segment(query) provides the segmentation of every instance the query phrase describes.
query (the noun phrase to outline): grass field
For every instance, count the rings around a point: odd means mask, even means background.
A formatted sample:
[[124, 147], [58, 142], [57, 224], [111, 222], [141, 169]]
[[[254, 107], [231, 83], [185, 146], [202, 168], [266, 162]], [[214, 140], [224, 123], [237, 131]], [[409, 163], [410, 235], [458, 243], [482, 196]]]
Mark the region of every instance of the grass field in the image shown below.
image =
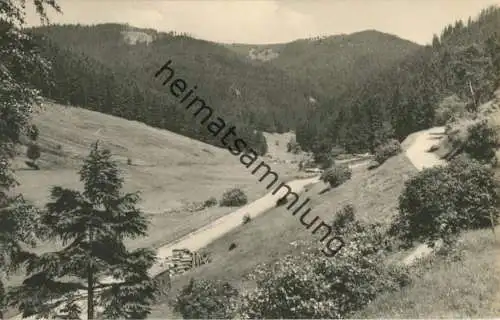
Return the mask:
[[[142, 194], [142, 207], [152, 222], [148, 237], [129, 244], [133, 247], [158, 247], [202, 226], [235, 209], [216, 207], [197, 212], [182, 211], [165, 213], [168, 209], [181, 208], [192, 201], [203, 201], [212, 196], [219, 199], [225, 190], [237, 186], [244, 190], [251, 202], [267, 192], [264, 185], [225, 150], [166, 131], [152, 128], [143, 124], [76, 108], [50, 105], [34, 119], [40, 130], [40, 144], [43, 151], [39, 163], [42, 170], [36, 171], [27, 169], [22, 155], [14, 162], [21, 185], [17, 190], [40, 206], [48, 200], [50, 186], [57, 185], [80, 189], [80, 184], [77, 173], [83, 158], [88, 154], [90, 144], [98, 139], [111, 150], [124, 172], [126, 191], [140, 190]], [[486, 317], [498, 315], [500, 309], [493, 305], [500, 290], [499, 245], [493, 241], [490, 230], [468, 232], [463, 238], [464, 258], [459, 261], [437, 260], [434, 264], [421, 266], [412, 274], [413, 283], [400, 292], [380, 296], [366, 308], [355, 315], [356, 318], [391, 317], [415, 318], [420, 317]], [[170, 318], [178, 316], [172, 313], [169, 302], [191, 278], [216, 279], [225, 280], [240, 288], [249, 288], [253, 284], [244, 277], [258, 265], [301, 250], [301, 242], [319, 242], [319, 235], [314, 237], [284, 206], [272, 210], [245, 224], [212, 243], [204, 250], [211, 253], [213, 262], [173, 279], [170, 295], [160, 298], [150, 318]], [[358, 218], [366, 221], [389, 222], [397, 210], [397, 201], [406, 180], [418, 172], [403, 154], [389, 160], [377, 169], [369, 171], [364, 167], [354, 168], [352, 179], [339, 187], [319, 195], [326, 186], [321, 183], [311, 186], [301, 198], [310, 197], [311, 218], [317, 215], [326, 221], [331, 221], [336, 211], [349, 202], [355, 206]], [[291, 134], [267, 134], [270, 155], [265, 161], [286, 181], [297, 176], [296, 168], [299, 157], [285, 152]], [[57, 244], [40, 245], [38, 252], [53, 249]], [[398, 252], [389, 260], [398, 261], [408, 252]], [[23, 278], [14, 276], [9, 283], [17, 283]], [[233, 242], [238, 246], [229, 253], [228, 248]], [[411, 144], [411, 136], [403, 143], [403, 147]], [[133, 164], [127, 164], [129, 158]]]
[[[500, 305], [493, 305], [500, 295], [500, 244], [494, 241], [491, 230], [478, 230], [464, 234], [462, 238], [463, 259], [454, 261], [437, 258], [430, 264], [417, 264], [412, 271], [412, 283], [401, 291], [380, 296], [364, 309], [353, 315], [353, 318], [387, 318], [488, 317], [499, 316]], [[213, 256], [215, 261], [172, 280], [172, 291], [155, 306], [150, 318], [174, 318], [180, 316], [173, 313], [170, 303], [190, 278], [215, 279], [228, 281], [239, 288], [251, 288], [253, 282], [244, 280], [246, 274], [254, 269], [258, 263], [273, 261], [281, 256], [299, 251], [301, 241], [315, 241], [310, 232], [305, 230], [296, 217], [291, 216], [289, 212], [283, 208], [272, 210], [211, 244], [207, 249]], [[346, 203], [354, 203], [358, 218], [368, 221], [388, 222], [396, 212], [397, 199], [403, 188], [404, 181], [415, 174], [416, 170], [402, 154], [389, 160], [378, 169], [371, 171], [361, 168], [354, 170], [352, 179], [343, 185], [320, 196], [317, 193], [325, 187], [321, 183], [308, 190], [314, 213], [324, 218], [333, 217], [335, 211]], [[401, 250], [389, 258], [388, 263], [400, 261], [410, 252]], [[228, 248], [230, 243], [237, 243], [237, 248], [228, 253]], [[291, 242], [298, 242], [299, 246], [292, 246]], [[500, 234], [500, 226], [496, 232]]]
[[[353, 315], [353, 318], [467, 318], [484, 318], [497, 317], [500, 313], [495, 297], [500, 290], [500, 270], [496, 264], [500, 254], [500, 243], [494, 241], [491, 230], [477, 230], [465, 234], [462, 238], [462, 246], [464, 253], [462, 260], [452, 261], [437, 259], [432, 264], [420, 264], [412, 274], [412, 283], [402, 291], [380, 296], [376, 299], [365, 309]], [[496, 233], [500, 233], [500, 227], [496, 227]]]
[[[16, 164], [18, 177], [22, 184], [19, 190], [38, 204], [45, 204], [49, 186], [56, 184], [75, 188], [79, 186], [77, 171], [81, 166], [83, 157], [88, 155], [90, 144], [99, 139], [102, 145], [110, 149], [124, 171], [127, 190], [141, 190], [143, 200], [142, 206], [146, 212], [163, 212], [167, 209], [181, 206], [187, 202], [205, 200], [211, 196], [218, 198], [226, 189], [237, 186], [243, 188], [251, 199], [257, 198], [266, 191], [252, 174], [233, 156], [227, 150], [219, 148], [164, 130], [155, 129], [144, 124], [78, 108], [49, 104], [44, 110], [35, 116], [34, 122], [40, 129], [40, 142], [42, 149], [42, 156], [39, 161], [42, 171], [29, 170], [24, 163], [24, 157], [20, 157]], [[283, 178], [290, 174], [295, 174], [296, 167], [273, 162], [272, 166]], [[132, 165], [127, 165], [127, 159], [131, 159]], [[286, 143], [282, 142], [282, 148], [286, 148]], [[289, 138], [283, 134], [283, 139]]]
[[[155, 308], [152, 318], [171, 318], [173, 315], [168, 304], [168, 299], [174, 297], [180, 288], [186, 284], [191, 277], [195, 278], [227, 280], [237, 287], [245, 287], [251, 285], [243, 280], [245, 275], [254, 269], [258, 264], [272, 261], [284, 255], [293, 253], [301, 250], [300, 243], [308, 241], [319, 241], [320, 235], [314, 235], [301, 224], [298, 217], [294, 217], [286, 208], [282, 207], [272, 210], [214, 242], [205, 249], [212, 254], [213, 262], [200, 267], [172, 280], [172, 290], [169, 296], [162, 300]], [[323, 194], [317, 194], [326, 187], [323, 183], [316, 184], [303, 195], [311, 198], [311, 220], [316, 214], [326, 221], [331, 221], [336, 211], [341, 208], [343, 204], [352, 203], [356, 207], [358, 218], [368, 221], [375, 221], [388, 222], [396, 211], [397, 200], [405, 181], [417, 171], [404, 156], [404, 154], [388, 160], [383, 166], [369, 172], [364, 166], [353, 169], [352, 179], [339, 187]], [[238, 244], [234, 250], [228, 253], [228, 248], [231, 243]], [[299, 246], [291, 245], [295, 241]]]
[[[196, 212], [182, 210], [186, 204], [207, 200], [210, 196], [219, 200], [225, 190], [239, 186], [247, 195], [250, 202], [267, 193], [265, 184], [258, 181], [259, 176], [255, 176], [227, 151], [165, 130], [156, 129], [140, 123], [83, 109], [48, 103], [43, 109], [39, 110], [33, 119], [40, 131], [39, 143], [42, 149], [42, 157], [37, 161], [42, 170], [31, 170], [25, 164], [24, 149], [20, 148], [20, 155], [14, 163], [18, 180], [21, 184], [16, 190], [39, 206], [43, 206], [49, 198], [50, 187], [56, 185], [77, 189], [81, 189], [78, 173], [84, 157], [88, 155], [90, 145], [97, 140], [104, 146], [110, 149], [123, 172], [125, 180], [125, 191], [140, 191], [142, 200], [140, 205], [151, 221], [148, 237], [128, 243], [133, 247], [158, 247], [203, 226], [236, 209], [225, 207], [215, 207]], [[279, 174], [282, 181], [297, 176], [296, 164], [279, 162], [271, 163], [264, 159]], [[290, 134], [277, 135], [273, 134], [273, 147], [270, 153], [286, 154], [286, 145]], [[41, 252], [54, 249], [58, 244], [46, 243], [41, 245], [35, 250]], [[10, 283], [17, 283], [20, 278], [15, 276]], [[180, 209], [180, 211], [166, 213], [169, 209]], [[128, 158], [133, 164], [128, 165]], [[277, 140], [280, 146], [274, 145]], [[280, 159], [275, 154], [274, 159]]]

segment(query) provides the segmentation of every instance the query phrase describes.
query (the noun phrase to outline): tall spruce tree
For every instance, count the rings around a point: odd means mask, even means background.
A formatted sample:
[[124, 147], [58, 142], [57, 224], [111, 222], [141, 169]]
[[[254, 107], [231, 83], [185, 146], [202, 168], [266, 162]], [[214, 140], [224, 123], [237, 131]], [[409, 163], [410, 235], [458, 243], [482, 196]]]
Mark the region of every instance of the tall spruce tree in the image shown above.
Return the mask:
[[83, 310], [82, 296], [86, 299], [87, 319], [95, 319], [97, 307], [102, 309], [102, 315], [106, 318], [115, 318], [138, 319], [145, 318], [149, 313], [156, 289], [156, 282], [148, 275], [148, 270], [156, 260], [154, 250], [146, 249], [127, 250], [123, 239], [145, 236], [147, 229], [147, 220], [140, 210], [136, 207], [139, 197], [137, 193], [122, 193], [123, 180], [116, 164], [111, 159], [111, 153], [105, 149], [100, 149], [97, 142], [93, 146], [79, 173], [84, 187], [82, 192], [55, 186], [51, 192], [52, 199], [41, 214], [41, 223], [48, 239], [62, 242], [64, 248], [58, 251], [31, 256], [27, 263], [27, 278], [21, 286], [12, 289], [9, 298], [10, 303], [18, 305], [24, 316], [35, 314], [75, 319]]

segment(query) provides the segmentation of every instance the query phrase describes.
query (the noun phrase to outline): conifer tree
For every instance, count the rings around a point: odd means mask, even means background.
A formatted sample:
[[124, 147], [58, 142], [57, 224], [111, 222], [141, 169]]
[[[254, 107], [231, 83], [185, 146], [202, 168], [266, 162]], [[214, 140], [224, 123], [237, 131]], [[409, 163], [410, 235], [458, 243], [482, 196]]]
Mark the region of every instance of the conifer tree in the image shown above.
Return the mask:
[[75, 318], [86, 308], [82, 303], [81, 295], [85, 296], [87, 315], [86, 319], [95, 319], [97, 307], [102, 309], [103, 317], [110, 318], [142, 319], [149, 314], [156, 288], [155, 282], [149, 277], [148, 270], [155, 262], [155, 252], [149, 249], [128, 250], [124, 243], [124, 239], [145, 236], [147, 229], [147, 220], [136, 205], [139, 200], [138, 193], [122, 193], [123, 180], [116, 164], [111, 159], [111, 153], [105, 149], [100, 149], [97, 142], [93, 146], [79, 173], [84, 187], [82, 192], [55, 186], [51, 192], [52, 199], [41, 214], [41, 223], [49, 240], [62, 242], [64, 246], [61, 250], [31, 256], [27, 262], [27, 278], [22, 285], [13, 289], [9, 296], [10, 305], [18, 305], [24, 316], [37, 313], [42, 315]]

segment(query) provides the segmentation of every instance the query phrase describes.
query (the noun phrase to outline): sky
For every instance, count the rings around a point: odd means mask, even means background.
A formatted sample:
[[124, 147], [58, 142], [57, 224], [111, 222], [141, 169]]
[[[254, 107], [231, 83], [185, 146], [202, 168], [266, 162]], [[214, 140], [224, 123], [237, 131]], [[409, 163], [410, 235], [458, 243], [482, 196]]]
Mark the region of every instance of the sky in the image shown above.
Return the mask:
[[[425, 44], [431, 41], [433, 34], [439, 34], [444, 26], [459, 19], [467, 20], [470, 16], [474, 17], [483, 9], [491, 5], [500, 5], [500, 0], [284, 0], [280, 1], [268, 0], [179, 0], [175, 1], [155, 0], [57, 0], [64, 14], [49, 14], [52, 23], [67, 23], [94, 24], [110, 22], [127, 23], [136, 27], [152, 28], [161, 31], [185, 32], [196, 38], [223, 43], [238, 43], [261, 44], [289, 42], [301, 38], [345, 34], [371, 29], [396, 35], [402, 38], [421, 44]], [[27, 20], [29, 25], [39, 25], [39, 20], [32, 10], [28, 10]]]

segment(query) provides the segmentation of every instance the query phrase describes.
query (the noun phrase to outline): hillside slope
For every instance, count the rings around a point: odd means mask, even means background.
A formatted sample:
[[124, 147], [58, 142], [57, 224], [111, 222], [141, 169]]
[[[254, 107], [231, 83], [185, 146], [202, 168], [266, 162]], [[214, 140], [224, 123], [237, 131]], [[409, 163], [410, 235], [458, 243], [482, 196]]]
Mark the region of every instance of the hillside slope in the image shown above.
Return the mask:
[[[97, 140], [105, 147], [110, 149], [122, 172], [125, 180], [124, 188], [126, 192], [139, 191], [142, 200], [139, 205], [151, 220], [150, 230], [147, 238], [134, 242], [134, 246], [151, 246], [155, 247], [176, 239], [232, 211], [232, 208], [214, 206], [200, 211], [190, 210], [194, 203], [203, 202], [213, 196], [217, 201], [228, 188], [240, 187], [247, 195], [250, 202], [267, 193], [264, 183], [258, 181], [259, 177], [254, 175], [240, 163], [239, 159], [226, 150], [164, 130], [152, 128], [142, 123], [79, 108], [47, 103], [42, 110], [37, 110], [33, 120], [40, 131], [39, 144], [42, 150], [41, 157], [37, 162], [41, 170], [31, 170], [25, 163], [25, 147], [20, 148], [19, 155], [15, 160], [14, 167], [20, 185], [16, 190], [39, 206], [43, 206], [49, 198], [51, 187], [55, 185], [76, 189], [82, 189], [78, 174], [83, 159], [90, 151], [90, 145]], [[296, 175], [296, 166], [278, 162], [270, 164], [275, 172], [279, 173], [281, 179], [288, 179]]]
[[440, 34], [436, 34], [432, 40], [432, 44], [419, 48], [402, 61], [397, 61], [389, 68], [378, 73], [371, 74], [358, 83], [354, 83], [342, 94], [318, 106], [296, 130], [297, 140], [303, 149], [318, 141], [333, 145], [339, 145], [351, 152], [359, 152], [372, 151], [383, 140], [392, 137], [402, 140], [411, 133], [429, 128], [434, 125], [435, 109], [443, 98], [455, 94], [468, 105], [478, 105], [491, 99], [494, 91], [500, 84], [500, 11], [500, 7], [490, 7], [480, 12], [475, 18], [445, 26]]
[[234, 51], [250, 60], [261, 61], [265, 64], [274, 66], [286, 72], [292, 77], [306, 81], [308, 86], [315, 88], [321, 95], [331, 97], [343, 91], [352, 83], [362, 80], [370, 74], [379, 72], [410, 54], [420, 47], [418, 44], [397, 37], [392, 35], [373, 30], [368, 30], [360, 32], [308, 39], [301, 39], [289, 43], [264, 45], [231, 44], [226, 46]]
[[[413, 318], [446, 317], [474, 317], [495, 315], [488, 308], [499, 288], [499, 277], [492, 266], [495, 261], [498, 247], [488, 230], [470, 231], [463, 235], [460, 247], [463, 251], [463, 259], [446, 260], [441, 257], [428, 264], [416, 265], [410, 274], [412, 282], [400, 291], [383, 293], [365, 308], [358, 311], [352, 318], [394, 317]], [[193, 279], [225, 280], [242, 290], [254, 288], [253, 280], [245, 276], [262, 263], [270, 263], [287, 255], [300, 252], [313, 236], [288, 212], [279, 207], [245, 225], [207, 246], [206, 250], [212, 253], [214, 261], [173, 279], [171, 290], [154, 309], [151, 318], [177, 317], [170, 306], [180, 289]], [[318, 183], [305, 193], [310, 197], [313, 211], [327, 221], [333, 219], [336, 210], [349, 203], [354, 205], [357, 217], [365, 221], [387, 223], [391, 221], [398, 209], [398, 198], [405, 186], [405, 182], [423, 168], [441, 164], [440, 160], [433, 156], [422, 156], [433, 142], [435, 136], [441, 136], [442, 127], [417, 132], [407, 138], [403, 145], [406, 152], [390, 159], [374, 171], [361, 168], [355, 169], [351, 180], [323, 195], [318, 194], [325, 187]], [[404, 251], [397, 251], [389, 258], [390, 262], [400, 262], [410, 252]], [[238, 246], [228, 253], [228, 246], [233, 243]]]
[[[143, 207], [149, 212], [162, 212], [190, 201], [204, 201], [210, 196], [218, 197], [228, 188], [238, 186], [250, 193], [249, 197], [254, 199], [257, 193], [266, 193], [265, 187], [240, 163], [239, 159], [226, 150], [164, 130], [156, 129], [139, 122], [127, 120], [93, 111], [47, 102], [42, 109], [37, 111], [33, 120], [40, 131], [39, 143], [42, 149], [42, 155], [39, 161], [41, 171], [29, 170], [24, 163], [24, 149], [20, 150], [15, 166], [21, 185], [19, 190], [38, 203], [43, 204], [48, 194], [48, 187], [58, 182], [73, 187], [80, 185], [75, 172], [80, 168], [83, 158], [88, 155], [90, 145], [98, 139], [103, 146], [108, 147], [125, 173], [126, 187], [130, 190], [138, 190], [142, 191]], [[296, 174], [296, 168], [285, 163], [276, 162], [272, 164], [274, 170], [284, 177]], [[127, 164], [129, 158], [131, 165]]]
[[[32, 33], [46, 37], [41, 43], [47, 57], [53, 57], [54, 53], [65, 51], [83, 62], [88, 63], [92, 61], [107, 68], [117, 77], [124, 77], [142, 92], [143, 99], [152, 94], [158, 95], [164, 107], [178, 104], [178, 99], [172, 99], [167, 87], [162, 87], [152, 75], [165, 63], [171, 59], [176, 76], [185, 80], [190, 88], [197, 84], [196, 93], [215, 109], [222, 118], [251, 126], [252, 130], [284, 132], [293, 127], [308, 106], [307, 96], [314, 90], [298, 80], [290, 77], [280, 69], [266, 65], [253, 65], [222, 45], [181, 35], [176, 35], [115, 24], [103, 24], [92, 26], [60, 25], [33, 29]], [[174, 130], [176, 124], [164, 114], [164, 128]], [[76, 67], [67, 62], [64, 66], [67, 77]], [[57, 81], [66, 86], [63, 74], [56, 75]], [[62, 64], [58, 59], [52, 58], [52, 63], [58, 66]], [[85, 93], [94, 95], [99, 93], [97, 89]], [[94, 71], [85, 70], [76, 70], [80, 73]], [[85, 85], [91, 86], [90, 79]], [[88, 106], [80, 101], [79, 105]]]
[[420, 46], [390, 35], [374, 31], [367, 31], [345, 36], [343, 35], [314, 40], [301, 40], [279, 45], [279, 56], [265, 63], [248, 59], [232, 46], [205, 41], [171, 33], [165, 33], [118, 24], [103, 24], [92, 26], [70, 25], [58, 25], [30, 29], [37, 37], [43, 53], [54, 66], [49, 78], [53, 83], [35, 73], [33, 80], [46, 96], [64, 104], [70, 104], [142, 122], [220, 146], [220, 142], [202, 129], [193, 125], [191, 116], [170, 93], [153, 74], [170, 59], [176, 76], [186, 81], [189, 89], [196, 85], [196, 94], [207, 102], [224, 121], [236, 125], [238, 134], [262, 154], [266, 151], [265, 140], [259, 132], [263, 131], [282, 133], [296, 128], [320, 104], [339, 94], [352, 85], [402, 59]]

